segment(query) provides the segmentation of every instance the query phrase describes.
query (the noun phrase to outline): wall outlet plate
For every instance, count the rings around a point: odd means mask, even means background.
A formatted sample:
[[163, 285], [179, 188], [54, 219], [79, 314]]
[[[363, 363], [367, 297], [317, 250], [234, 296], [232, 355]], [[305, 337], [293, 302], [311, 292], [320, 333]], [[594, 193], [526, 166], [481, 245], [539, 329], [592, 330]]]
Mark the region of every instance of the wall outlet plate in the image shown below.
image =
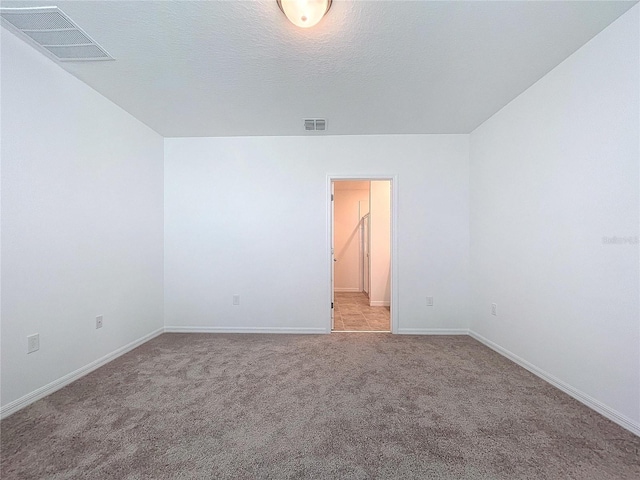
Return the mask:
[[103, 317], [104, 316], [100, 315], [96, 317], [96, 329], [98, 329], [102, 328], [103, 324]]
[[492, 303], [491, 306], [491, 314], [495, 316], [497, 316], [497, 305], [494, 303]]
[[233, 295], [233, 305], [240, 305], [240, 295], [236, 294], [237, 295]]
[[427, 306], [432, 306], [434, 305], [433, 301], [433, 297], [431, 296], [427, 296], [426, 298]]
[[27, 338], [28, 343], [28, 347], [27, 354], [32, 353], [38, 350], [39, 350], [39, 334], [32, 334], [34, 335], [29, 335]]

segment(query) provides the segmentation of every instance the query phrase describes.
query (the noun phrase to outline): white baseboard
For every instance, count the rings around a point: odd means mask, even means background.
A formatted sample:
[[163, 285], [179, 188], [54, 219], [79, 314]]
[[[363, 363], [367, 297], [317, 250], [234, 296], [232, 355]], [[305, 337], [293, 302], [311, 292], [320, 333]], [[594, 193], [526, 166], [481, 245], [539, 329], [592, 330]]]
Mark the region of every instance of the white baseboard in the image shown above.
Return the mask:
[[288, 327], [208, 327], [204, 326], [200, 327], [178, 326], [168, 326], [163, 329], [167, 333], [269, 333], [292, 334], [325, 334], [330, 332], [325, 328], [310, 328]]
[[361, 293], [362, 291], [360, 288], [356, 287], [334, 287], [334, 292], [339, 293], [337, 292], [346, 293]]
[[575, 388], [511, 352], [473, 331], [469, 329], [469, 335], [493, 350], [509, 359], [562, 391], [597, 412], [624, 428], [630, 431], [636, 435], [640, 436], [640, 423], [635, 421], [611, 408], [587, 394]]
[[373, 307], [386, 307], [390, 306], [390, 301], [370, 301], [370, 306]]
[[465, 329], [457, 329], [435, 328], [401, 328], [397, 330], [397, 334], [412, 335], [467, 335], [469, 330]]
[[96, 360], [44, 386], [39, 388], [28, 394], [5, 405], [0, 408], [0, 418], [5, 418], [23, 408], [77, 380], [122, 355], [163, 333], [165, 328], [160, 328]]

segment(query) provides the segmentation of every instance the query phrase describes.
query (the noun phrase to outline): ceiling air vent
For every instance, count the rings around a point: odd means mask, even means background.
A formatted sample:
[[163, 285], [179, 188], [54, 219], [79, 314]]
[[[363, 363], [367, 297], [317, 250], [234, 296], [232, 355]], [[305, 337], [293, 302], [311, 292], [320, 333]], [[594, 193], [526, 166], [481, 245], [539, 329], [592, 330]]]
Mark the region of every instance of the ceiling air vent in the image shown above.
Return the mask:
[[304, 122], [305, 131], [322, 131], [326, 130], [326, 119], [305, 119]]
[[89, 61], [114, 60], [111, 56], [66, 15], [58, 7], [36, 7], [34, 8], [0, 8], [0, 16], [3, 20], [3, 24], [27, 37], [29, 41], [60, 61]]

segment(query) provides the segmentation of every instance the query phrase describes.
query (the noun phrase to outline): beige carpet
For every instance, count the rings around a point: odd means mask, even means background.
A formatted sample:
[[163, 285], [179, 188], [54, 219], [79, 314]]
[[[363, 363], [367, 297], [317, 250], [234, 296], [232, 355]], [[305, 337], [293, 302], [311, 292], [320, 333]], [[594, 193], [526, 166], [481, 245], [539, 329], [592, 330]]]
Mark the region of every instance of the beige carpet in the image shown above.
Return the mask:
[[292, 478], [575, 479], [640, 479], [640, 439], [468, 337], [393, 336], [388, 334], [268, 335], [164, 334], [65, 388], [1, 421], [1, 479], [127, 479]]

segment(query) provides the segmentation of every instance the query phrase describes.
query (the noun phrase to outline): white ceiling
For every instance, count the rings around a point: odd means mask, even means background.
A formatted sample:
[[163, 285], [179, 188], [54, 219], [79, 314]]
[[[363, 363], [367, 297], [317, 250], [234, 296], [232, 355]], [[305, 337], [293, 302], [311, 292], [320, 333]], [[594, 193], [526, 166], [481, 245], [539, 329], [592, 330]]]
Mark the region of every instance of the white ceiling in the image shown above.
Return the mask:
[[[117, 59], [113, 62], [61, 63], [64, 68], [165, 137], [196, 136], [446, 133], [469, 133], [634, 5], [637, 1], [443, 1], [334, 1], [326, 17], [315, 28], [304, 30], [289, 24], [274, 0], [238, 1], [47, 1], [2, 1], [2, 7], [56, 5]], [[304, 132], [302, 118], [327, 118], [327, 132]]]

